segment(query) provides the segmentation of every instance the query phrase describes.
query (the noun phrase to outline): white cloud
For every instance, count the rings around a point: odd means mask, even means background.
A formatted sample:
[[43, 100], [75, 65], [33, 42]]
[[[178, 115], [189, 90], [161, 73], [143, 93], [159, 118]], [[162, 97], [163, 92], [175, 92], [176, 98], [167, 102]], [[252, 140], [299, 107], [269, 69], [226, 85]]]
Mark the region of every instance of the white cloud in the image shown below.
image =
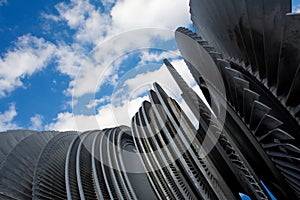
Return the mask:
[[56, 9], [60, 15], [55, 15], [43, 13], [42, 16], [46, 19], [52, 20], [57, 22], [58, 21], [65, 21], [71, 29], [75, 30], [75, 34], [73, 36], [75, 42], [84, 43], [89, 43], [96, 44], [103, 40], [106, 35], [108, 30], [110, 30], [110, 26], [111, 20], [109, 13], [103, 13], [92, 4], [88, 1], [82, 0], [73, 0], [69, 3], [62, 2], [56, 5]]
[[71, 78], [75, 78], [77, 74], [82, 62], [85, 58], [85, 56], [83, 52], [75, 46], [76, 47], [65, 45], [67, 44], [59, 44], [56, 49], [55, 54], [55, 55], [57, 59], [57, 70], [63, 74], [70, 76]]
[[[174, 35], [160, 30], [155, 31], [148, 30], [126, 33], [126, 31], [139, 28], [159, 27], [165, 29], [173, 29], [180, 25], [186, 25], [190, 23], [188, 13], [188, 2], [179, 0], [121, 0], [117, 1], [113, 0], [108, 0], [103, 2], [104, 6], [112, 6], [111, 10], [104, 12], [88, 1], [82, 0], [72, 0], [68, 3], [63, 2], [55, 5], [58, 15], [43, 13], [41, 15], [44, 19], [49, 20], [66, 22], [69, 27], [75, 31], [73, 36], [74, 42], [70, 45], [63, 44], [56, 40], [57, 46], [40, 38], [29, 35], [25, 35], [18, 38], [15, 49], [6, 53], [3, 58], [0, 58], [0, 97], [4, 96], [18, 87], [23, 86], [22, 82], [22, 78], [29, 76], [46, 66], [49, 61], [55, 56], [57, 59], [57, 71], [72, 77], [67, 94], [70, 94], [75, 88], [75, 96], [79, 96], [93, 92], [101, 87], [101, 85], [117, 72], [109, 68], [109, 63], [128, 50], [149, 47], [153, 47], [152, 38], [169, 39]], [[97, 60], [88, 60], [86, 65], [81, 66], [81, 62], [90, 56], [84, 45], [92, 43], [95, 47], [101, 41], [100, 49], [94, 51], [94, 55], [98, 55]], [[79, 67], [84, 68], [81, 75], [76, 77]], [[76, 83], [81, 84], [80, 88], [76, 88]], [[109, 40], [106, 46], [102, 44]], [[122, 37], [117, 36], [122, 32]], [[98, 52], [102, 52], [100, 58]], [[14, 73], [10, 73], [13, 69]]]
[[6, 96], [10, 92], [14, 90], [17, 87], [23, 86], [22, 79], [45, 67], [49, 61], [54, 52], [55, 46], [41, 38], [39, 38], [29, 35], [26, 35], [19, 37], [16, 43], [16, 47], [12, 50], [6, 53], [3, 58], [0, 58], [0, 97]]
[[16, 105], [12, 103], [11, 105], [10, 103], [9, 109], [2, 113], [0, 113], [0, 131], [4, 131], [8, 130], [15, 129], [19, 128], [17, 124], [13, 123], [13, 119], [17, 116], [17, 112], [15, 106]]
[[31, 124], [29, 128], [32, 130], [42, 130], [43, 118], [43, 116], [39, 114], [36, 114], [30, 118], [30, 120]]
[[[56, 116], [55, 122], [45, 125], [45, 129], [48, 130], [68, 131], [72, 130], [76, 130], [75, 121], [73, 114], [68, 112], [63, 112], [65, 113], [58, 113], [57, 118]], [[90, 129], [91, 131], [91, 128]]]
[[111, 13], [114, 26], [118, 29], [124, 30], [129, 29], [133, 29], [149, 27], [156, 27], [174, 29], [180, 26], [188, 25], [190, 22], [189, 18], [189, 14], [188, 1], [176, 0], [119, 0], [112, 9]]
[[[123, 33], [119, 35], [115, 35], [101, 43], [93, 50], [89, 56], [89, 58], [85, 59], [80, 67], [80, 70], [76, 77], [71, 81], [69, 89], [69, 93], [76, 97], [79, 97], [85, 94], [90, 93], [94, 93], [98, 91], [104, 83], [110, 82], [116, 78], [117, 78], [118, 70], [122, 62], [127, 59], [129, 54], [140, 49], [148, 49], [155, 48], [162, 49], [164, 44], [160, 44], [152, 43], [151, 40], [153, 35], [166, 37], [171, 38], [174, 33], [168, 30], [155, 30], [143, 29]], [[113, 84], [116, 81], [112, 81]]]
[[97, 44], [104, 39], [106, 35], [109, 28], [110, 19], [109, 16], [105, 15], [101, 15], [99, 11], [96, 10], [94, 10], [89, 13], [89, 16], [84, 22], [79, 29], [76, 35], [76, 39], [81, 42], [85, 42]]
[[56, 22], [60, 20], [60, 17], [52, 14], [44, 13], [46, 12], [41, 12], [41, 17], [44, 19], [49, 20], [56, 21]]
[[[62, 46], [58, 47], [57, 53], [59, 60], [58, 70], [63, 73], [69, 75], [71, 79], [67, 93], [79, 97], [88, 93], [93, 93], [99, 90], [102, 84], [112, 79], [111, 77], [117, 73], [118, 65], [115, 69], [109, 64], [119, 58], [119, 63], [126, 58], [125, 54], [129, 51], [144, 48], [164, 48], [152, 42], [154, 38], [159, 38], [162, 40], [168, 40], [174, 37], [174, 33], [169, 29], [174, 29], [181, 25], [187, 25], [190, 23], [188, 11], [188, 2], [179, 0], [118, 0], [120, 1], [109, 0], [103, 2], [104, 6], [112, 6], [111, 10], [104, 12], [88, 1], [82, 0], [71, 0], [71, 3], [60, 3], [55, 6], [60, 15], [42, 14], [47, 19], [66, 22], [69, 27], [75, 31], [73, 37], [74, 43], [69, 47]], [[93, 44], [96, 48], [89, 55], [84, 48], [84, 44]], [[130, 32], [125, 32], [138, 28], [143, 29]], [[83, 49], [74, 48], [75, 45], [83, 47]], [[83, 64], [79, 66], [77, 60], [81, 60]], [[160, 28], [158, 29], [145, 29], [150, 27]], [[79, 68], [80, 72], [75, 76]], [[86, 59], [89, 58], [93, 57], [93, 59]]]
[[99, 99], [94, 99], [89, 102], [86, 106], [88, 109], [93, 108], [102, 103], [108, 102], [110, 99], [110, 97], [109, 96], [105, 96]]
[[86, 59], [82, 65], [80, 67], [78, 73], [77, 73], [75, 78], [71, 80], [70, 84], [69, 82], [69, 87], [67, 91], [67, 94], [72, 94], [74, 98], [75, 97], [79, 97], [84, 95], [85, 94], [90, 93], [92, 94], [98, 91], [100, 87], [107, 79], [112, 73], [114, 69], [112, 68], [108, 68], [108, 63], [95, 64], [90, 59]]
[[[187, 1], [177, 0], [107, 0], [103, 3], [107, 8], [112, 7], [111, 11], [105, 13], [88, 1], [82, 0], [72, 0], [68, 3], [60, 3], [56, 5], [58, 15], [42, 13], [44, 19], [64, 23], [74, 31], [72, 44], [66, 44], [60, 41], [55, 41], [55, 45], [42, 39], [29, 35], [25, 35], [19, 38], [16, 44], [16, 48], [6, 53], [0, 60], [0, 97], [12, 91], [17, 87], [23, 86], [22, 79], [44, 68], [52, 59], [56, 57], [57, 70], [71, 78], [66, 94], [78, 97], [98, 91], [104, 83], [116, 84], [118, 66], [127, 56], [128, 51], [144, 48], [164, 48], [160, 43], [154, 43], [152, 39], [168, 40], [174, 37], [173, 30], [179, 26], [190, 24]], [[96, 128], [103, 128], [122, 124], [129, 125], [131, 115], [137, 111], [142, 101], [149, 97], [136, 97], [130, 99], [122, 98], [122, 106], [114, 107], [112, 113], [110, 104], [100, 107], [96, 114], [92, 116], [82, 115], [73, 116], [70, 112], [59, 113], [53, 123], [46, 125], [46, 129], [69, 130], [76, 130], [76, 122], [80, 121], [79, 130], [84, 130]], [[170, 77], [166, 78], [163, 74], [169, 73], [164, 67], [159, 70], [148, 74], [149, 77], [141, 76], [136, 78], [146, 80], [150, 82], [158, 81], [170, 91], [174, 92]], [[143, 55], [142, 62], [151, 61], [159, 61], [168, 54], [153, 55], [149, 53]], [[40, 128], [43, 124], [42, 116], [35, 115], [31, 119], [32, 127]], [[92, 107], [101, 102], [96, 100], [87, 106]], [[113, 113], [124, 113], [117, 115], [117, 124]], [[89, 50], [97, 45], [100, 44], [90, 54]], [[134, 79], [132, 83], [128, 82], [129, 86], [134, 87]], [[12, 122], [7, 122], [8, 126], [13, 126]], [[146, 29], [150, 27], [159, 29]], [[179, 65], [183, 64], [178, 61]]]
[[90, 11], [91, 13], [94, 9], [94, 6], [87, 1], [83, 0], [70, 0], [72, 1], [68, 4], [67, 4], [64, 2], [57, 4], [56, 7], [57, 11], [58, 11], [61, 18], [62, 19], [66, 20], [68, 25], [70, 28], [75, 29], [81, 26], [84, 22]]
[[147, 51], [142, 52], [140, 64], [145, 64], [149, 62], [162, 62], [162, 60], [166, 58], [171, 59], [172, 59], [176, 58], [180, 56], [180, 54], [179, 50], [173, 50], [169, 51], [165, 51], [161, 53], [155, 53]]
[[124, 101], [122, 106], [115, 107], [111, 104], [107, 104], [103, 106], [98, 109], [96, 115], [74, 115], [68, 112], [60, 113], [58, 115], [54, 122], [47, 125], [44, 127], [48, 130], [55, 130], [64, 131], [71, 130], [84, 131], [88, 130], [109, 128], [114, 127], [120, 125], [125, 125], [130, 126], [132, 116], [137, 112], [143, 101], [148, 100], [147, 96], [139, 97], [130, 101], [126, 100]]
[[100, 41], [103, 41], [108, 36], [121, 33], [130, 30], [144, 28], [158, 28], [171, 29], [173, 30], [179, 26], [185, 26], [190, 24], [188, 1], [176, 0], [117, 0], [119, 1], [113, 0], [100, 1], [104, 6], [111, 9], [107, 12], [103, 12], [88, 1], [82, 0], [72, 0], [68, 4], [63, 2], [56, 5], [59, 16], [43, 13], [44, 18], [56, 21], [62, 20], [67, 22], [68, 26], [76, 31], [75, 38], [80, 42], [91, 42], [95, 44]]

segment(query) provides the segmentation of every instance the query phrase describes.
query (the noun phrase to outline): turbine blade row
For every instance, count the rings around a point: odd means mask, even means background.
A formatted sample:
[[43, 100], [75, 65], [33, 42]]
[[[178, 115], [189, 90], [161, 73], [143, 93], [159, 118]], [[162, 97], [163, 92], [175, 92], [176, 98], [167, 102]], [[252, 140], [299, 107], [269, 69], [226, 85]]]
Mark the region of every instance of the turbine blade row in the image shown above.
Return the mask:
[[[257, 163], [251, 155], [250, 150], [246, 150], [246, 146], [240, 146], [240, 148], [245, 149], [246, 160], [250, 159], [250, 163], [258, 174], [261, 169], [268, 169], [272, 172], [268, 178], [281, 184], [281, 179], [285, 180], [289, 187], [298, 195], [298, 189], [295, 185], [290, 183], [294, 181], [295, 177], [289, 176], [276, 164], [272, 160], [275, 156], [284, 162], [288, 163], [292, 166], [298, 166], [298, 162], [299, 154], [294, 152], [298, 150], [299, 146], [296, 141], [299, 136], [298, 132], [299, 128], [294, 114], [288, 110], [282, 109], [282, 105], [288, 105], [282, 102], [292, 98], [287, 97], [279, 101], [275, 93], [266, 88], [263, 79], [260, 78], [262, 71], [256, 74], [244, 64], [234, 59], [224, 59], [220, 56], [216, 57], [216, 53], [212, 52], [212, 48], [204, 42], [199, 43], [199, 36], [184, 28], [178, 28], [177, 31], [188, 37], [181, 36], [177, 33], [177, 41], [181, 52], [191, 72], [196, 80], [203, 80], [203, 82], [197, 81], [201, 89], [204, 88], [204, 92], [205, 97], [210, 99], [210, 104], [212, 108], [216, 105], [224, 106], [225, 101], [230, 108], [227, 112], [227, 115], [231, 116], [234, 121], [228, 120], [224, 122], [231, 126], [235, 124], [239, 127], [241, 134], [245, 134], [246, 138], [235, 135], [233, 129], [231, 134], [237, 144], [248, 143], [261, 155], [262, 167], [254, 167]], [[215, 65], [206, 65], [206, 69], [199, 68], [199, 65], [195, 67], [192, 63], [198, 63], [197, 58], [189, 55], [192, 50], [200, 52], [197, 48], [204, 48], [214, 61]], [[221, 75], [225, 88], [226, 94], [219, 91], [219, 87], [204, 87], [202, 86], [213, 85], [218, 82], [207, 82], [207, 75], [205, 71], [211, 67], [217, 67]], [[182, 45], [191, 39], [195, 41], [193, 45], [191, 40], [188, 42], [191, 49], [186, 51], [187, 47]], [[289, 139], [288, 145], [273, 145], [276, 143], [284, 143], [281, 140]], [[293, 152], [287, 150], [292, 146], [295, 147]], [[270, 153], [268, 147], [272, 146], [272, 153]], [[296, 93], [289, 91], [290, 95]], [[282, 178], [274, 178], [278, 176], [282, 176]], [[283, 154], [287, 157], [278, 156]], [[220, 111], [212, 109], [217, 113]], [[279, 194], [284, 196], [289, 194]], [[289, 111], [291, 114], [286, 115]]]

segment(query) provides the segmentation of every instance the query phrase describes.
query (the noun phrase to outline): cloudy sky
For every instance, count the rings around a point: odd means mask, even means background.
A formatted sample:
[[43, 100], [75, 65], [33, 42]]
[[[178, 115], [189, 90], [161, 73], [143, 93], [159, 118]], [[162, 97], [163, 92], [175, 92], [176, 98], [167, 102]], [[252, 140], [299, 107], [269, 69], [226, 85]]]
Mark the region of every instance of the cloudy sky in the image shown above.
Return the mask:
[[[129, 125], [131, 116], [136, 112], [142, 101], [147, 100], [147, 90], [151, 88], [151, 83], [155, 80], [161, 84], [169, 94], [175, 97], [180, 93], [173, 83], [165, 67], [162, 66], [162, 59], [169, 58], [189, 84], [197, 90], [190, 74], [186, 72], [184, 64], [179, 54], [174, 38], [174, 30], [181, 25], [192, 28], [189, 14], [188, 1], [177, 0], [74, 0], [61, 2], [57, 0], [39, 1], [0, 0], [0, 131], [11, 129], [58, 130], [84, 130], [111, 127], [120, 124]], [[294, 10], [300, 11], [300, 0], [294, 0]]]
[[166, 68], [162, 67], [162, 59], [169, 58], [179, 67], [184, 65], [180, 57], [174, 39], [174, 30], [179, 26], [190, 26], [188, 2], [180, 0], [106, 0], [102, 1], [92, 0], [74, 0], [61, 2], [56, 0], [44, 1], [31, 1], [0, 0], [0, 48], [1, 52], [0, 63], [0, 130], [23, 128], [42, 130], [46, 129], [65, 130], [81, 130], [105, 128], [121, 124], [129, 125], [131, 116], [135, 113], [143, 100], [147, 99], [147, 90], [151, 88], [151, 84], [155, 79], [174, 93], [174, 84], [166, 86], [173, 81], [168, 75]]

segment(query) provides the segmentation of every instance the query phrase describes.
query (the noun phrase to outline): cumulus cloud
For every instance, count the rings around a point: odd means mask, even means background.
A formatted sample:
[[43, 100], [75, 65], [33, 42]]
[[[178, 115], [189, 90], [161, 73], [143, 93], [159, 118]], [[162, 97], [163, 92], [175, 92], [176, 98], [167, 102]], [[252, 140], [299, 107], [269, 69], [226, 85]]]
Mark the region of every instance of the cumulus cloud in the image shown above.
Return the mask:
[[64, 112], [62, 113], [58, 113], [57, 118], [56, 116], [55, 122], [45, 125], [45, 129], [48, 130], [68, 131], [72, 130], [76, 130], [75, 120], [73, 114], [68, 112]]
[[177, 58], [181, 55], [180, 54], [179, 50], [173, 50], [169, 51], [165, 51], [161, 53], [154, 52], [144, 51], [140, 57], [141, 59], [140, 64], [147, 64], [149, 62], [162, 62], [162, 60], [166, 58], [171, 59]]
[[[57, 55], [59, 62], [57, 69], [64, 74], [70, 75], [71, 79], [67, 93], [79, 97], [87, 93], [93, 93], [100, 89], [102, 84], [112, 79], [111, 77], [117, 73], [118, 66], [115, 68], [109, 65], [118, 58], [120, 64], [126, 58], [125, 54], [129, 51], [144, 48], [163, 48], [153, 42], [154, 37], [163, 40], [168, 40], [174, 37], [173, 32], [169, 29], [174, 29], [180, 25], [187, 25], [190, 23], [188, 13], [188, 2], [177, 0], [167, 0], [163, 1], [157, 0], [130, 0], [120, 1], [109, 0], [103, 2], [104, 6], [109, 6], [112, 8], [105, 12], [88, 1], [80, 0], [72, 0], [68, 3], [60, 3], [55, 6], [60, 15], [43, 14], [44, 17], [51, 20], [66, 22], [67, 26], [75, 31], [73, 37], [73, 43], [70, 47], [60, 46], [57, 50]], [[95, 47], [91, 53], [77, 50], [74, 46], [83, 46], [87, 44], [93, 44]], [[83, 61], [79, 68], [77, 60]], [[74, 76], [78, 70], [80, 70], [76, 77]], [[146, 29], [155, 27], [160, 29]], [[170, 12], [170, 10], [176, 10], [176, 12]]]
[[144, 28], [160, 28], [171, 29], [173, 30], [179, 26], [182, 26], [190, 24], [188, 8], [188, 1], [174, 0], [117, 0], [111, 0], [101, 1], [104, 7], [109, 7], [110, 10], [104, 12], [88, 1], [82, 0], [71, 0], [70, 4], [63, 2], [56, 5], [59, 16], [43, 13], [43, 16], [47, 19], [51, 19], [55, 21], [65, 21], [70, 28], [76, 31], [75, 38], [82, 42], [98, 42], [108, 36], [130, 30]]
[[84, 53], [79, 49], [75, 49], [78, 47], [71, 46], [64, 44], [58, 44], [56, 48], [55, 55], [57, 64], [56, 69], [61, 73], [67, 75], [72, 78], [75, 78], [81, 65], [81, 64], [85, 57]]
[[30, 35], [26, 35], [19, 37], [15, 48], [9, 51], [5, 54], [3, 58], [0, 58], [0, 97], [6, 96], [9, 92], [13, 91], [17, 87], [23, 86], [22, 78], [29, 76], [45, 67], [54, 53], [55, 47], [54, 45], [50, 43], [45, 41], [44, 39], [35, 37]]
[[107, 34], [107, 30], [109, 30], [110, 26], [110, 17], [105, 14], [101, 15], [99, 11], [95, 10], [93, 10], [90, 14], [89, 12], [89, 17], [87, 18], [79, 29], [76, 35], [76, 40], [80, 41], [81, 42], [88, 42], [92, 43], [97, 44], [104, 39]]
[[179, 26], [187, 25], [190, 23], [189, 18], [188, 5], [188, 1], [176, 0], [163, 0], [165, 1], [157, 0], [124, 0], [122, 1], [118, 1], [112, 9], [111, 13], [114, 26], [118, 29], [133, 29], [149, 27], [153, 27], [168, 28], [173, 30]]
[[[105, 10], [105, 12], [88, 1], [82, 0], [71, 0], [69, 3], [63, 2], [55, 5], [58, 15], [43, 13], [40, 15], [47, 20], [65, 22], [68, 27], [74, 31], [72, 44], [61, 44], [61, 41], [55, 41], [56, 45], [46, 41], [42, 38], [38, 38], [30, 35], [21, 36], [16, 43], [15, 49], [7, 52], [0, 60], [0, 97], [12, 91], [17, 87], [22, 86], [22, 78], [29, 76], [46, 66], [49, 61], [53, 58], [57, 58], [57, 70], [62, 73], [71, 76], [71, 82], [67, 93], [76, 89], [75, 77], [79, 67], [87, 69], [82, 69], [85, 75], [77, 77], [78, 84], [89, 82], [86, 86], [87, 90], [83, 85], [79, 91], [78, 96], [95, 91], [90, 86], [94, 87], [100, 75], [104, 81], [115, 72], [106, 68], [112, 60], [128, 50], [145, 47], [152, 48], [151, 43], [153, 38], [158, 37], [161, 39], [170, 39], [173, 35], [162, 31], [144, 30], [142, 34], [135, 32], [124, 34], [127, 31], [139, 28], [159, 27], [165, 29], [173, 29], [180, 25], [187, 25], [190, 23], [188, 13], [188, 2], [179, 0], [167, 0], [163, 1], [157, 0], [122, 0], [117, 1], [113, 0], [107, 0], [103, 2], [104, 6], [110, 6], [111, 10]], [[101, 45], [100, 51], [103, 57], [95, 61], [88, 60], [86, 65], [80, 65], [89, 55], [90, 48], [86, 49], [84, 45], [89, 43], [95, 46], [106, 41], [111, 40], [110, 45], [105, 46]], [[117, 37], [121, 32], [123, 36], [121, 39]], [[93, 78], [93, 73], [99, 76]], [[94, 83], [89, 81], [94, 79]], [[15, 72], [11, 73], [12, 68]]]
[[4, 131], [8, 130], [15, 129], [19, 128], [17, 124], [13, 123], [15, 116], [17, 116], [17, 112], [14, 103], [11, 103], [8, 109], [2, 113], [0, 113], [0, 131]]
[[30, 118], [30, 120], [31, 124], [29, 128], [32, 130], [42, 130], [43, 126], [42, 128], [43, 122], [43, 116], [39, 114], [36, 114]]
[[103, 97], [98, 99], [94, 99], [90, 100], [90, 101], [86, 106], [88, 109], [93, 108], [94, 108], [98, 105], [102, 103], [108, 102], [110, 99], [110, 97], [109, 96], [105, 96]]
[[[51, 61], [55, 61], [56, 69], [61, 73], [67, 75], [71, 78], [66, 94], [75, 97], [80, 97], [88, 93], [96, 93], [105, 82], [115, 85], [118, 78], [118, 67], [127, 57], [127, 53], [133, 50], [149, 48], [162, 49], [166, 46], [159, 41], [167, 41], [174, 37], [173, 30], [179, 26], [189, 24], [188, 7], [188, 2], [180, 0], [109, 0], [103, 1], [104, 9], [93, 5], [90, 1], [80, 0], [72, 0], [68, 2], [63, 2], [56, 5], [57, 15], [42, 13], [44, 19], [62, 23], [72, 30], [71, 35], [72, 40], [67, 44], [61, 41], [48, 42], [43, 39], [28, 35], [21, 36], [16, 43], [16, 47], [5, 54], [0, 60], [0, 98], [18, 87], [23, 86], [22, 79], [31, 75], [47, 66]], [[49, 123], [44, 127], [48, 129], [63, 130], [83, 130], [115, 126], [122, 123], [129, 126], [131, 116], [136, 112], [142, 101], [149, 97], [137, 95], [130, 99], [121, 99], [122, 104], [118, 105], [107, 104], [99, 108], [94, 115], [74, 115], [68, 111], [59, 113], [53, 123]], [[173, 92], [173, 88], [172, 79], [162, 76], [168, 73], [166, 68], [161, 68], [155, 72], [148, 72], [147, 77], [142, 75], [126, 83], [131, 88], [137, 79], [143, 79], [152, 82], [157, 81]], [[174, 50], [171, 54], [164, 53], [160, 54], [145, 53], [141, 58], [141, 63], [152, 62], [161, 62], [162, 58], [168, 57], [175, 58], [178, 51]], [[30, 119], [32, 128], [39, 129], [43, 126], [43, 118], [39, 115], [35, 115]], [[106, 101], [99, 99], [89, 103], [86, 107], [91, 108]], [[175, 61], [178, 66], [182, 65], [184, 61]], [[117, 123], [113, 113], [125, 113], [117, 115]], [[7, 124], [15, 125], [7, 121]], [[77, 128], [79, 120], [81, 122]]]
[[84, 131], [88, 130], [109, 128], [114, 127], [120, 125], [125, 125], [130, 126], [131, 118], [138, 110], [144, 100], [148, 100], [147, 96], [139, 97], [130, 101], [124, 100], [122, 106], [114, 106], [110, 103], [103, 106], [98, 109], [96, 115], [81, 115], [83, 114], [74, 115], [73, 113], [67, 112], [59, 113], [56, 118], [53, 122], [44, 127], [48, 130], [55, 130], [64, 131], [71, 130]]
[[98, 45], [81, 64], [79, 73], [77, 75], [70, 83], [69, 91], [73, 96], [78, 97], [82, 96], [88, 93], [94, 93], [98, 91], [104, 83], [110, 82], [115, 79], [119, 68], [122, 62], [127, 59], [131, 52], [136, 51], [140, 49], [150, 49], [154, 48], [163, 49], [163, 42], [159, 44], [152, 42], [153, 36], [161, 37], [168, 36], [169, 39], [173, 36], [173, 32], [166, 30], [156, 30], [143, 29], [141, 30], [136, 30], [128, 32], [125, 32], [119, 35], [114, 36], [106, 40]]
[[79, 27], [85, 22], [86, 16], [88, 16], [89, 12], [90, 12], [94, 10], [94, 6], [87, 1], [83, 0], [71, 0], [70, 3], [67, 3], [63, 2], [56, 5], [56, 8], [61, 18], [67, 21], [69, 27], [73, 29], [75, 29]]
[[111, 19], [109, 13], [105, 13], [100, 11], [96, 6], [92, 4], [88, 1], [82, 0], [72, 0], [68, 3], [64, 2], [60, 3], [55, 6], [57, 11], [58, 11], [59, 15], [48, 14], [46, 13], [42, 13], [42, 17], [46, 19], [55, 21], [56, 22], [60, 21], [65, 22], [69, 28], [75, 31], [75, 33], [73, 36], [74, 41], [80, 43], [87, 43], [96, 44], [103, 40], [111, 26]]

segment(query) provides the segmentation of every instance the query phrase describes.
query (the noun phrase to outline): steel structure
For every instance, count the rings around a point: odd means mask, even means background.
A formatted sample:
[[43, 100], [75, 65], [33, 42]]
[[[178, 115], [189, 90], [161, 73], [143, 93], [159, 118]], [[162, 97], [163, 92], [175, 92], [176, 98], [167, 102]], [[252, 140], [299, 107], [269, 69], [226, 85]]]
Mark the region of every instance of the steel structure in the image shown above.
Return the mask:
[[240, 199], [240, 193], [246, 194], [252, 199], [271, 199], [272, 194], [278, 199], [300, 199], [300, 163], [299, 134], [300, 100], [298, 96], [300, 91], [300, 14], [288, 14], [291, 10], [291, 0], [221, 0], [191, 0], [190, 4], [195, 33], [185, 28], [178, 28], [174, 34], [183, 58], [207, 100], [209, 106], [189, 87], [168, 60], [164, 60], [165, 65], [181, 90], [182, 98], [199, 124], [197, 128], [188, 116], [187, 110], [183, 110], [178, 102], [167, 94], [159, 84], [155, 83], [149, 93], [149, 101], [145, 101], [132, 119], [131, 128], [124, 126], [108, 129], [83, 132], [55, 132], [51, 131], [39, 132], [20, 130], [0, 133], [0, 199], [198, 199]]
[[[190, 0], [191, 16], [196, 32], [195, 34], [184, 28], [178, 28], [176, 32], [176, 40], [182, 55], [194, 77], [209, 101], [214, 113], [218, 116], [220, 112], [226, 110], [226, 118], [220, 120], [224, 125], [223, 131], [227, 131], [229, 140], [235, 144], [258, 180], [263, 181], [278, 199], [300, 199], [300, 177], [299, 154], [300, 128], [299, 124], [300, 106], [299, 94], [300, 90], [300, 13], [291, 13], [291, 0], [260, 1], [262, 0], [240, 1], [236, 0], [218, 1]], [[218, 70], [225, 89], [219, 87], [216, 81], [207, 76], [208, 72], [214, 68]], [[198, 61], [201, 56], [202, 62]]]

